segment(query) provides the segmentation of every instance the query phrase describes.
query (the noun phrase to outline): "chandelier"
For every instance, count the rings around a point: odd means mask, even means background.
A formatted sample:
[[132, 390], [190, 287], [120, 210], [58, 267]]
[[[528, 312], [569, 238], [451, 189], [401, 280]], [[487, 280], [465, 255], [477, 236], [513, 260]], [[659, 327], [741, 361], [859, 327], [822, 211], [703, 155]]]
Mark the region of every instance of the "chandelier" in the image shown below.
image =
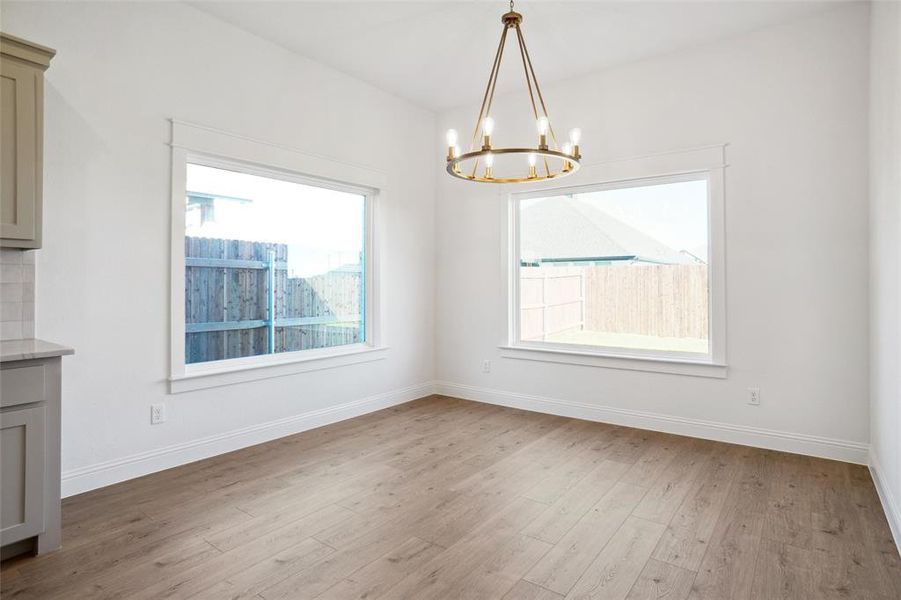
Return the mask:
[[[447, 172], [452, 176], [470, 181], [489, 183], [528, 183], [563, 177], [572, 174], [579, 168], [581, 156], [579, 149], [581, 130], [573, 128], [569, 133], [569, 141], [560, 147], [549, 119], [546, 105], [539, 86], [521, 30], [522, 14], [513, 11], [513, 0], [510, 0], [510, 11], [502, 15], [503, 29], [468, 152], [462, 154], [458, 145], [458, 132], [453, 129], [447, 130]], [[492, 141], [495, 125], [491, 110], [508, 31], [515, 30], [525, 76], [526, 84], [537, 129], [537, 145], [533, 147], [492, 147]], [[499, 174], [494, 174], [497, 167]]]

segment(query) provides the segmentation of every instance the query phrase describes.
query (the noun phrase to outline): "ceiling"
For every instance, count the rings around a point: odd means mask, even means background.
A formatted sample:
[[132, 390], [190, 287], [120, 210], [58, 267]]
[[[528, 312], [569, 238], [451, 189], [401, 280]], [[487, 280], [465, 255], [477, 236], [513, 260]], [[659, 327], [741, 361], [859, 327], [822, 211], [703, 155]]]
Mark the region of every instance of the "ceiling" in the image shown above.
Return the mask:
[[[256, 1], [192, 1], [197, 9], [433, 111], [480, 102], [501, 31], [500, 16], [509, 8], [506, 0], [390, 2], [360, 2]], [[640, 1], [552, 2], [522, 0], [515, 8], [524, 15], [523, 32], [541, 84], [762, 28], [822, 10], [831, 2], [754, 1], [648, 2]], [[524, 84], [513, 40], [509, 40], [497, 93]]]

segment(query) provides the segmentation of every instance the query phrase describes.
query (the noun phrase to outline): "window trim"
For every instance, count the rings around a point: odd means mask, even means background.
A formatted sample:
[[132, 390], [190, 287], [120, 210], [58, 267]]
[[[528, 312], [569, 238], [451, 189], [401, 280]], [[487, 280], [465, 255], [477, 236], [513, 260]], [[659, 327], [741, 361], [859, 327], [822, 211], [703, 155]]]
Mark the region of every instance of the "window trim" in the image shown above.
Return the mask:
[[[502, 357], [556, 363], [723, 378], [726, 374], [725, 237], [725, 200], [724, 196], [725, 144], [594, 164], [583, 167], [574, 177], [572, 185], [541, 184], [523, 192], [506, 194], [504, 203], [503, 267], [506, 286], [505, 318], [507, 325], [506, 339], [499, 346]], [[706, 179], [708, 184], [709, 296], [709, 353], [705, 355], [687, 353], [579, 345], [548, 342], [525, 342], [520, 340], [519, 295], [520, 249], [519, 245], [518, 200], [560, 194], [637, 186], [655, 182], [665, 183]]]
[[[385, 202], [387, 179], [383, 173], [364, 167], [300, 152], [296, 150], [172, 119], [171, 166], [171, 185], [170, 352], [169, 393], [176, 393], [379, 360], [386, 357], [388, 348], [384, 336], [383, 289], [381, 285], [379, 206]], [[303, 350], [192, 364], [185, 364], [185, 310], [184, 301], [185, 255], [184, 251], [186, 176], [188, 162], [197, 164], [364, 195], [365, 208], [364, 247], [364, 312], [365, 342], [329, 348]]]

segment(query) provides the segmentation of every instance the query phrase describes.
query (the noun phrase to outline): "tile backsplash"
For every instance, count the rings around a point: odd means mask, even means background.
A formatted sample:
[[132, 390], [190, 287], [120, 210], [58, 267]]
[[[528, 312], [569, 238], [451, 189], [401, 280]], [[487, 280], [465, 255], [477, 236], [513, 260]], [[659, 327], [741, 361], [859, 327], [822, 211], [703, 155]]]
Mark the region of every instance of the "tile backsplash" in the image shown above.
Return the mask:
[[0, 340], [32, 338], [35, 330], [34, 321], [35, 310], [34, 293], [35, 271], [35, 251], [25, 251], [10, 249], [0, 249]]

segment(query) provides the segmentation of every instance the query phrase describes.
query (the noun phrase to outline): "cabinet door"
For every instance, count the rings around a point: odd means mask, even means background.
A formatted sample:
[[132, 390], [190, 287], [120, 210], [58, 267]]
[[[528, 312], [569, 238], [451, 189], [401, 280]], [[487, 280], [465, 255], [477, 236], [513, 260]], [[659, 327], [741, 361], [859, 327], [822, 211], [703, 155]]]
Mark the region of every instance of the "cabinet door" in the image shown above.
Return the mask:
[[26, 242], [37, 239], [40, 195], [38, 176], [40, 166], [40, 152], [38, 136], [37, 105], [40, 94], [38, 88], [43, 74], [36, 69], [5, 57], [0, 63], [0, 147], [2, 151], [0, 158], [0, 235], [4, 240], [22, 240]]
[[7, 409], [0, 414], [0, 545], [6, 545], [41, 533], [44, 529], [44, 510], [43, 501], [45, 407], [41, 405], [17, 409]]

